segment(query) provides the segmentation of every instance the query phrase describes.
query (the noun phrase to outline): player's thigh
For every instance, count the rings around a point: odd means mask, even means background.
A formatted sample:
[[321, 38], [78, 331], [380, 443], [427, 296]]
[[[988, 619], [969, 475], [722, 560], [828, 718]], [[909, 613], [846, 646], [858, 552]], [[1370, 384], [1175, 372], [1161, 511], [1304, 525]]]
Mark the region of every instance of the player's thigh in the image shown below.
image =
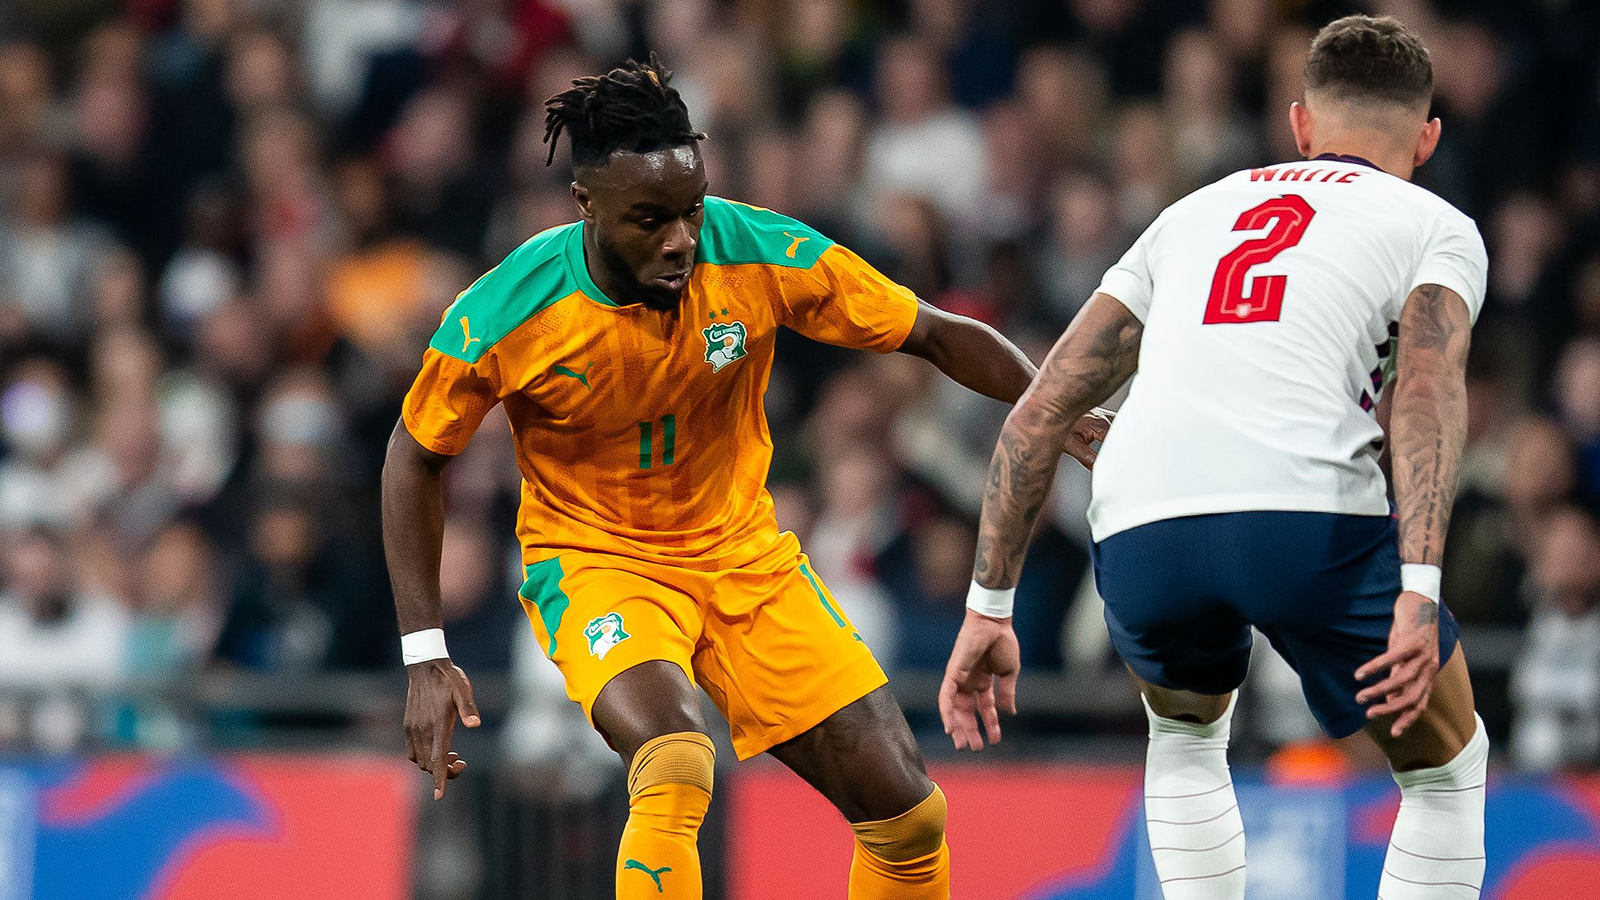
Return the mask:
[[897, 702], [887, 685], [877, 688], [796, 737], [771, 748], [769, 753], [784, 763], [828, 799], [851, 822], [877, 821], [900, 815], [927, 798], [932, 789], [922, 756]]
[[1464, 654], [1459, 646], [1450, 660], [1440, 670], [1432, 688], [1428, 704], [1416, 721], [1398, 738], [1391, 737], [1392, 715], [1372, 720], [1366, 730], [1386, 756], [1394, 770], [1401, 772], [1441, 766], [1455, 758], [1471, 739], [1476, 729], [1474, 698]]
[[1247, 673], [1252, 638], [1248, 624], [1213, 591], [1209, 574], [1213, 566], [1205, 551], [1211, 516], [1198, 516], [1154, 522], [1117, 533], [1097, 543], [1092, 552], [1097, 588], [1105, 603], [1104, 614], [1112, 644], [1132, 673], [1142, 683], [1168, 691], [1225, 696], [1241, 685]]
[[640, 663], [614, 676], [600, 690], [590, 713], [593, 723], [627, 764], [631, 765], [635, 753], [647, 742], [663, 735], [687, 732], [708, 733], [702, 712], [698, 692], [678, 664], [664, 660], [654, 660]]
[[705, 629], [693, 660], [696, 678], [727, 718], [735, 750], [743, 760], [803, 733], [886, 683], [887, 677], [837, 602], [794, 543], [787, 548], [781, 547], [745, 568], [719, 573], [704, 609]]
[[[538, 643], [562, 673], [568, 696], [582, 707], [592, 723], [622, 751], [624, 735], [611, 733], [611, 728], [626, 728], [630, 736], [636, 731], [629, 723], [665, 722], [669, 730], [703, 730], [693, 696], [692, 657], [703, 627], [698, 606], [688, 593], [633, 569], [631, 562], [602, 554], [570, 553], [529, 565], [520, 595]], [[626, 673], [631, 673], [613, 702], [608, 686]], [[600, 717], [596, 702], [604, 692], [611, 715]], [[656, 710], [654, 718], [638, 709], [642, 703]], [[673, 729], [673, 723], [697, 726]]]

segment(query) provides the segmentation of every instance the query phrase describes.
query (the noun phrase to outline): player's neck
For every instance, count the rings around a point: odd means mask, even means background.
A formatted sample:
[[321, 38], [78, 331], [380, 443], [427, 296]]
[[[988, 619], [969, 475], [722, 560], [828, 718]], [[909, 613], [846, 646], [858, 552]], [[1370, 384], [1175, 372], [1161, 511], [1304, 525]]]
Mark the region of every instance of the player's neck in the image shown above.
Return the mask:
[[1313, 146], [1307, 158], [1338, 157], [1366, 162], [1391, 175], [1410, 181], [1415, 169], [1413, 156], [1409, 153], [1395, 149], [1391, 141], [1378, 139], [1354, 131], [1336, 135]]

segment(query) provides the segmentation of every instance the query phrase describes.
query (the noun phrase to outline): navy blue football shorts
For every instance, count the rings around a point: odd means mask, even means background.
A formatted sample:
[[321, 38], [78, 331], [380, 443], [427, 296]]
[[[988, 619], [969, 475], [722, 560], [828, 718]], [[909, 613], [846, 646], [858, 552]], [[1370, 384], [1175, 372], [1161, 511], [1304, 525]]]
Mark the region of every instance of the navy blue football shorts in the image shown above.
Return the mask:
[[[1241, 685], [1247, 673], [1253, 624], [1298, 673], [1311, 710], [1328, 734], [1342, 738], [1364, 727], [1366, 708], [1357, 702], [1356, 668], [1386, 651], [1395, 601], [1401, 591], [1397, 524], [1392, 517], [1303, 512], [1255, 511], [1185, 517], [1154, 522], [1114, 534], [1093, 546], [1093, 563], [1112, 643], [1137, 676], [1160, 687], [1214, 695], [1227, 694]], [[1442, 607], [1439, 626], [1441, 667], [1455, 649], [1460, 629], [1447, 608]]]

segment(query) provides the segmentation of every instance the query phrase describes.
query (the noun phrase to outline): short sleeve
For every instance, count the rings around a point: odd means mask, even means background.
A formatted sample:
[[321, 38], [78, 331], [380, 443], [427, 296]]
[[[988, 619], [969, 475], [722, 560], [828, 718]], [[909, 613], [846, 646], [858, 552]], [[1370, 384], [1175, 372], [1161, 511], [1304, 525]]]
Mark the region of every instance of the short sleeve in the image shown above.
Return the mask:
[[1149, 260], [1150, 248], [1161, 220], [1157, 219], [1126, 252], [1119, 261], [1106, 272], [1096, 291], [1115, 298], [1125, 306], [1142, 322], [1146, 320], [1151, 304], [1154, 286]]
[[432, 452], [453, 456], [464, 450], [484, 417], [500, 401], [493, 379], [487, 369], [489, 357], [481, 358], [477, 363], [468, 363], [430, 347], [425, 352], [422, 368], [404, 399], [402, 410], [402, 418], [408, 431], [419, 444]]
[[1406, 292], [1407, 297], [1418, 287], [1427, 284], [1435, 284], [1456, 292], [1466, 303], [1474, 322], [1484, 302], [1487, 277], [1487, 255], [1484, 243], [1473, 220], [1452, 208], [1439, 219], [1429, 237], [1416, 272]]
[[885, 353], [899, 349], [909, 335], [918, 314], [919, 303], [913, 291], [889, 279], [852, 251], [835, 244], [827, 249], [809, 269], [787, 271], [783, 277], [784, 324], [810, 338], [830, 344]]

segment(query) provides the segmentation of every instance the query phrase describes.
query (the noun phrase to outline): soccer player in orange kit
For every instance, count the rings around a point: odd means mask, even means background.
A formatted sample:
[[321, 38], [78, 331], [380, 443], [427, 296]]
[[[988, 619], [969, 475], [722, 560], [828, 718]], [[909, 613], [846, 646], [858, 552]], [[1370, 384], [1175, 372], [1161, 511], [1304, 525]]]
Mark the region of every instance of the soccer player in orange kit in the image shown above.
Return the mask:
[[[931, 781], [884, 673], [789, 533], [779, 531], [765, 482], [773, 448], [762, 405], [779, 325], [835, 345], [921, 355], [967, 388], [1010, 403], [1020, 397], [1036, 370], [1020, 352], [991, 328], [931, 307], [822, 234], [775, 212], [710, 196], [696, 132], [666, 70], [653, 59], [587, 78], [547, 102], [547, 141], [567, 135], [572, 145], [578, 222], [544, 231], [459, 295], [430, 343], [389, 447], [383, 478], [383, 528], [410, 680], [405, 721], [411, 758], [434, 776], [436, 798], [466, 764], [448, 749], [454, 720], [478, 724], [469, 683], [444, 650], [438, 584], [443, 508], [441, 472], [497, 402], [506, 407], [523, 479], [519, 534], [527, 578], [519, 594], [539, 643], [563, 674], [568, 692], [629, 766], [630, 815], [616, 860], [617, 898], [700, 898], [702, 890], [696, 837], [711, 795], [714, 752], [694, 689], [701, 685], [727, 718], [740, 759], [769, 751], [827, 797], [849, 821], [857, 836], [849, 896], [855, 900], [943, 900], [950, 896], [945, 797]], [[1087, 415], [1066, 450], [1081, 458], [1104, 432], [1105, 418]]]

